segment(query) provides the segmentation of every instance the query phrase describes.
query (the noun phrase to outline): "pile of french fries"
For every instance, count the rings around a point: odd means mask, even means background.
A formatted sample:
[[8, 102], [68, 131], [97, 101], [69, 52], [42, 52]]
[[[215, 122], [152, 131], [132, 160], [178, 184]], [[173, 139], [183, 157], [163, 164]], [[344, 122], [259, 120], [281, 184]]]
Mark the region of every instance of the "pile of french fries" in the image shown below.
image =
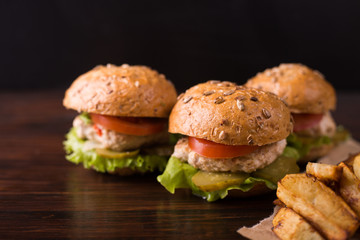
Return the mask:
[[355, 233], [360, 224], [360, 153], [349, 157], [346, 161], [342, 162], [337, 165], [332, 165], [316, 163], [308, 163], [306, 167], [306, 173], [294, 174], [286, 175], [283, 179], [278, 182], [277, 197], [279, 198], [273, 202], [281, 207], [273, 219], [273, 231], [279, 238], [284, 240], [291, 239], [348, 239]]

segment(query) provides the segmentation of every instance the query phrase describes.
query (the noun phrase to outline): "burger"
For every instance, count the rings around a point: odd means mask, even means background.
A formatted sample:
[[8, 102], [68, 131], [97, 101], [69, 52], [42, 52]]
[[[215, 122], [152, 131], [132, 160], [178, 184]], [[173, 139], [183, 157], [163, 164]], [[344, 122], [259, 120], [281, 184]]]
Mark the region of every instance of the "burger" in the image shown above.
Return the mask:
[[82, 163], [85, 168], [103, 172], [125, 175], [157, 171], [164, 171], [168, 158], [172, 152], [174, 143], [171, 145], [171, 137], [167, 130], [168, 117], [177, 97], [176, 91], [172, 83], [166, 79], [164, 75], [145, 66], [130, 66], [126, 64], [119, 66], [109, 64], [105, 66], [98, 66], [77, 78], [67, 90], [62, 104], [67, 108], [77, 110], [80, 114], [74, 118], [73, 125], [64, 142], [68, 160], [76, 164]]
[[230, 82], [210, 81], [196, 85], [189, 89], [185, 93], [180, 95], [178, 100], [171, 112], [169, 119], [169, 133], [178, 134], [182, 136], [175, 145], [174, 151], [169, 160], [165, 170], [157, 179], [170, 193], [174, 193], [176, 189], [184, 188], [191, 189], [193, 194], [211, 201], [226, 197], [230, 193], [234, 195], [247, 196], [261, 194], [276, 188], [276, 182], [288, 173], [297, 173], [299, 169], [296, 163], [298, 155], [297, 151], [287, 146], [286, 140], [293, 128], [290, 112], [286, 105], [274, 94], [255, 89], [247, 89]]
[[265, 70], [249, 80], [245, 85], [247, 87], [261, 89], [265, 91], [269, 91], [279, 96], [289, 107], [294, 120], [294, 132], [287, 138], [289, 146], [295, 147], [300, 152], [300, 162], [304, 163], [315, 160], [325, 155], [338, 143], [345, 140], [348, 135], [347, 131], [342, 127], [337, 126], [331, 114], [331, 110], [335, 110], [336, 102], [336, 94], [334, 89], [330, 83], [326, 81], [324, 77], [321, 73], [301, 64], [281, 64], [280, 66]]

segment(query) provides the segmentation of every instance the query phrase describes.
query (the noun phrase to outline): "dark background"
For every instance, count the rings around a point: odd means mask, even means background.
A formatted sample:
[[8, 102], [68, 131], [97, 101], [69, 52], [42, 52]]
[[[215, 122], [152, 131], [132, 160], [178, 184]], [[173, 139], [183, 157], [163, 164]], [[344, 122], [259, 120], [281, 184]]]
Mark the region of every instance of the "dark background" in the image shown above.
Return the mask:
[[180, 92], [197, 83], [211, 79], [228, 80], [243, 83], [257, 72], [284, 62], [299, 62], [321, 71], [337, 89], [348, 90], [360, 89], [359, 73], [360, 55], [360, 0], [334, 1], [323, 0], [299, 1], [265, 1], [245, 0], [213, 1], [137, 1], [130, 0], [82, 1], [30, 1], [0, 1], [0, 53], [1, 89], [55, 88], [66, 89], [77, 76], [89, 70], [96, 65], [110, 63], [119, 65], [123, 63], [148, 65], [162, 73], [174, 82]]

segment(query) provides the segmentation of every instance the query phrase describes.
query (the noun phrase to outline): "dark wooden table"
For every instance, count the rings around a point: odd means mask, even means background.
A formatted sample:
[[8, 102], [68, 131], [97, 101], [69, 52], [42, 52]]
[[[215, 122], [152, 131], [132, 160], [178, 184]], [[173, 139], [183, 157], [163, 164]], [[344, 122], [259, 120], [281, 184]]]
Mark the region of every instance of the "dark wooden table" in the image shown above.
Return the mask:
[[[65, 160], [62, 142], [66, 133], [70, 129], [75, 112], [62, 108], [63, 91], [52, 90], [50, 91], [36, 91], [4, 92], [0, 94], [0, 239], [122, 239], [127, 238], [166, 239], [243, 239], [235, 231], [244, 225], [249, 226], [270, 215], [273, 209], [274, 192], [264, 196], [242, 199], [228, 198], [211, 204], [182, 190], [173, 195], [169, 194], [156, 180], [156, 175], [121, 177], [98, 173], [73, 164]], [[350, 130], [356, 139], [360, 139], [360, 93], [342, 93], [338, 94], [338, 108], [334, 114], [335, 120]]]

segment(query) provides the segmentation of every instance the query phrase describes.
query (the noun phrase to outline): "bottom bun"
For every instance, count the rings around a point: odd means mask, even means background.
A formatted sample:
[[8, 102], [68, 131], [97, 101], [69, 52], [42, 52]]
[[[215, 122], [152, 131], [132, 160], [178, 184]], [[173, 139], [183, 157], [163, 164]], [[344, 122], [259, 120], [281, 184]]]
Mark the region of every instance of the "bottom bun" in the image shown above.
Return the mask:
[[333, 149], [335, 145], [333, 144], [327, 144], [321, 146], [312, 148], [307, 155], [298, 160], [299, 163], [301, 164], [305, 164], [308, 162], [314, 161], [328, 154], [329, 152], [329, 151]]

